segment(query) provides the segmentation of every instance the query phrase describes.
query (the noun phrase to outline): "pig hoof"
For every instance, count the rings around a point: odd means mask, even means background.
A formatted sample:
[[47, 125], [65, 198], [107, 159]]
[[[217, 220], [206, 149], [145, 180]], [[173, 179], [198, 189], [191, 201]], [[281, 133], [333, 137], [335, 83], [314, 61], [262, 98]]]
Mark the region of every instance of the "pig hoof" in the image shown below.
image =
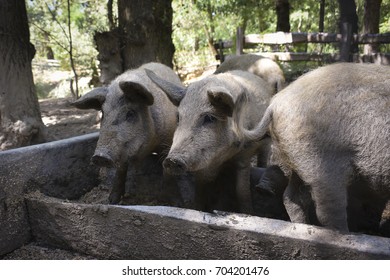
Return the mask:
[[255, 187], [257, 191], [262, 192], [267, 194], [276, 195], [276, 193], [272, 185], [268, 184], [268, 182], [264, 182], [262, 179]]

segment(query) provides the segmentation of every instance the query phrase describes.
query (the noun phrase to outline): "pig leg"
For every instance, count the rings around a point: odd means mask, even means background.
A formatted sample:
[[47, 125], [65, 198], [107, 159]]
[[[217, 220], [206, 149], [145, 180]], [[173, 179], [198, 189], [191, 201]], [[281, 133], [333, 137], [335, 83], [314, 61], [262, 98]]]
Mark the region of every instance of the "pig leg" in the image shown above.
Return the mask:
[[119, 203], [121, 199], [125, 192], [125, 188], [126, 178], [128, 165], [127, 163], [125, 164], [121, 164], [116, 170], [112, 178], [112, 184], [111, 182], [112, 187], [109, 199], [110, 204], [115, 204]]
[[263, 168], [267, 167], [268, 160], [270, 155], [271, 147], [271, 138], [269, 137], [267, 137], [260, 141], [259, 147], [257, 151], [257, 167], [263, 167]]
[[321, 225], [343, 231], [348, 231], [347, 212], [347, 195], [346, 186], [338, 182], [331, 182], [323, 181], [312, 187], [312, 194], [316, 207], [316, 214], [319, 221]]
[[293, 172], [290, 179], [289, 183], [283, 194], [283, 202], [285, 206], [286, 210], [291, 221], [295, 223], [303, 223], [308, 224], [310, 223], [309, 210], [309, 202], [310, 198], [306, 196], [307, 197], [302, 197], [302, 195], [305, 191], [304, 188], [308, 188], [298, 176], [295, 172]]
[[[131, 169], [126, 172], [129, 172], [125, 175], [127, 178], [127, 180], [125, 182], [125, 191], [123, 195], [126, 199], [127, 198], [131, 197], [132, 193], [136, 193], [137, 189], [137, 175], [139, 174], [138, 169], [139, 168], [134, 167], [133, 168], [129, 168]], [[129, 173], [130, 171], [130, 175]]]
[[321, 160], [321, 164], [312, 164], [311, 170], [306, 171], [307, 173], [303, 175], [304, 181], [311, 186], [312, 197], [314, 201], [316, 214], [319, 222], [323, 226], [343, 231], [348, 231], [347, 212], [347, 188], [350, 183], [353, 173], [353, 169], [350, 163], [350, 156], [343, 158], [334, 153], [328, 152], [327, 155], [322, 155]]
[[196, 200], [196, 186], [194, 180], [193, 175], [189, 174], [184, 174], [182, 175], [177, 175], [176, 178], [177, 183], [180, 195], [182, 207], [186, 208], [199, 209], [200, 207], [197, 201]]
[[236, 194], [238, 202], [240, 212], [248, 214], [253, 214], [254, 212], [252, 201], [252, 197], [250, 187], [250, 162], [247, 163], [243, 165], [242, 165], [237, 168], [236, 187]]

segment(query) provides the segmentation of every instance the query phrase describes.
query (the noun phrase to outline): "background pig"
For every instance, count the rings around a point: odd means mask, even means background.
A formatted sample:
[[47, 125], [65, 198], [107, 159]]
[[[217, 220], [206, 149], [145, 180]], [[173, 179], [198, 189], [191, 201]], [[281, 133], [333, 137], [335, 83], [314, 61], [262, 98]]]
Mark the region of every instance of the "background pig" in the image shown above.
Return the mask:
[[251, 198], [249, 184], [250, 160], [259, 147], [258, 143], [246, 145], [239, 141], [238, 137], [233, 130], [232, 117], [236, 112], [236, 101], [240, 96], [246, 99], [244, 114], [237, 116], [246, 128], [251, 128], [259, 121], [271, 98], [273, 90], [264, 80], [248, 72], [240, 71], [234, 71], [210, 76], [197, 82], [190, 84], [188, 88], [171, 84], [151, 72], [147, 71], [149, 77], [164, 90], [170, 99], [178, 108], [179, 123], [174, 135], [172, 146], [167, 157], [163, 163], [164, 169], [170, 173], [175, 174], [188, 173], [193, 176], [194, 186], [194, 207], [203, 210], [211, 210], [215, 209], [226, 210], [238, 209], [243, 212], [252, 212]]
[[[311, 196], [314, 201], [316, 217], [321, 225], [341, 230], [348, 230], [347, 209], [348, 189], [354, 190], [363, 186], [379, 193], [382, 198], [375, 203], [384, 205], [390, 194], [390, 69], [385, 66], [341, 63], [320, 68], [301, 77], [275, 96], [261, 121], [255, 129], [248, 130], [238, 123], [237, 131], [241, 134], [241, 140], [251, 141], [262, 138], [269, 129], [276, 153], [274, 161], [290, 174], [289, 184], [284, 194], [284, 202], [292, 222], [307, 222], [309, 218], [304, 203], [300, 196], [299, 188], [310, 188]], [[245, 99], [239, 101], [245, 103]]]
[[229, 56], [217, 69], [214, 73], [223, 73], [228, 71], [237, 70], [241, 70], [250, 72], [264, 79], [268, 83], [269, 83], [274, 90], [275, 93], [283, 89], [285, 85], [285, 78], [282, 70], [276, 62], [269, 58], [264, 57], [259, 55], [249, 54], [243, 54], [245, 55], [233, 56]]
[[109, 179], [112, 186], [112, 191], [109, 199], [111, 203], [118, 203], [125, 190], [126, 175], [129, 163], [135, 168], [141, 163], [144, 158], [154, 152], [161, 154], [169, 149], [177, 122], [176, 117], [177, 109], [169, 100], [162, 90], [151, 81], [145, 73], [145, 69], [150, 69], [168, 81], [177, 86], [182, 85], [178, 77], [173, 70], [166, 66], [158, 63], [148, 63], [137, 69], [130, 70], [117, 77], [108, 87], [96, 88], [73, 103], [77, 107], [83, 109], [94, 108], [98, 110], [102, 110], [103, 114], [99, 138], [95, 152], [92, 158], [92, 162], [103, 167], [114, 168], [114, 172], [109, 172]]

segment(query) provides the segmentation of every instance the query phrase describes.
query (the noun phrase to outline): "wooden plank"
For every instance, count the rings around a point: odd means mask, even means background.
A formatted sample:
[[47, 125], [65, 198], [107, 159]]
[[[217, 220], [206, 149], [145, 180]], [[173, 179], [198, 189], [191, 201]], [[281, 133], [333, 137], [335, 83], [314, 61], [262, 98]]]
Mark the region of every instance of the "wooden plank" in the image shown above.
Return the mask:
[[277, 33], [261, 34], [249, 34], [245, 36], [245, 43], [248, 44], [279, 44], [277, 45], [296, 43], [305, 42], [307, 41], [307, 37], [306, 33], [295, 33], [275, 32]]
[[382, 34], [362, 34], [354, 35], [354, 40], [356, 41], [360, 44], [377, 43], [386, 44], [390, 43], [390, 33], [386, 33]]
[[[339, 61], [339, 53], [332, 54], [324, 53], [323, 54], [317, 53], [303, 53], [281, 52], [259, 52], [255, 54], [270, 58], [277, 61], [289, 62], [290, 61], [323, 61], [332, 62]], [[355, 54], [352, 56], [353, 62], [366, 62], [375, 63], [383, 65], [390, 65], [390, 53], [377, 53], [379, 54], [363, 55]]]
[[308, 53], [302, 53], [282, 52], [258, 52], [260, 53], [256, 53], [256, 54], [273, 59], [273, 60], [286, 62], [291, 61], [336, 61], [338, 58], [338, 54], [330, 54]]
[[[341, 34], [329, 33], [290, 33], [276, 32], [278, 33], [260, 34], [249, 34], [245, 36], [245, 43], [244, 47], [250, 47], [254, 45], [260, 44], [279, 45], [299, 43], [336, 43], [340, 42], [342, 37]], [[386, 33], [384, 34], [357, 34], [353, 35], [353, 41], [357, 41], [358, 44], [367, 44], [371, 43], [386, 44], [390, 44], [390, 33]], [[221, 41], [221, 45], [220, 44], [215, 44], [216, 49], [221, 47], [225, 49], [227, 48], [231, 48], [235, 45], [230, 39], [225, 41]]]
[[329, 33], [307, 33], [307, 42], [314, 43], [332, 43], [339, 42], [341, 37], [341, 34]]
[[[245, 45], [261, 44], [280, 45], [286, 44], [303, 43], [333, 43], [340, 42], [342, 37], [341, 34], [329, 33], [292, 33], [276, 32], [278, 33], [260, 34], [249, 34], [245, 36]], [[384, 34], [358, 34], [353, 36], [354, 41], [356, 41], [360, 44], [375, 43], [380, 43], [385, 44], [390, 43], [390, 33], [386, 33]]]

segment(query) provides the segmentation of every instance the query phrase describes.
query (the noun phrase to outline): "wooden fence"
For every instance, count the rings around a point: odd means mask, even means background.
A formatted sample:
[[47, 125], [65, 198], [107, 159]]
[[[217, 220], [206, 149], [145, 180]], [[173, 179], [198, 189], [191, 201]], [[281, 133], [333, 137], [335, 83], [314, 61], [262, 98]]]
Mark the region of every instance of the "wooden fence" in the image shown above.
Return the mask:
[[[289, 46], [300, 43], [317, 43], [321, 44], [340, 43], [346, 39], [341, 34], [325, 33], [287, 33], [281, 32], [266, 34], [254, 34], [244, 35], [241, 28], [237, 28], [236, 42], [230, 40], [224, 41], [220, 40], [214, 46], [218, 52], [216, 59], [223, 62], [225, 58], [225, 51], [230, 48], [230, 54], [235, 46], [237, 56], [243, 54], [245, 49], [250, 49], [250, 53], [262, 46], [271, 46], [275, 49], [279, 49], [284, 46], [286, 51], [257, 52], [255, 53], [281, 61], [317, 61], [334, 62], [340, 60], [340, 54], [336, 53], [332, 54], [319, 52], [288, 52]], [[352, 35], [351, 39], [352, 43], [363, 44], [390, 44], [390, 33], [384, 34], [364, 34]], [[386, 65], [390, 65], [390, 53], [376, 53], [372, 54], [352, 54], [352, 60], [356, 62], [372, 62]]]

